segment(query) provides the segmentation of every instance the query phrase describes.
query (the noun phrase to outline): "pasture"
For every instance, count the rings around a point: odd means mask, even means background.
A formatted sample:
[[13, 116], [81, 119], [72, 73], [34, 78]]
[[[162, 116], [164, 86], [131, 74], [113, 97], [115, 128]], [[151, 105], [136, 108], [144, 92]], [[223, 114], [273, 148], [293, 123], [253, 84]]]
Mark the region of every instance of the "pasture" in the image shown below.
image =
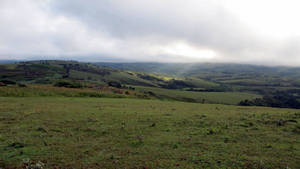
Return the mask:
[[62, 97], [0, 97], [0, 168], [19, 168], [27, 166], [49, 168], [250, 168], [290, 168], [295, 169], [300, 166], [300, 110], [290, 109], [282, 109], [259, 107], [242, 107], [230, 105], [188, 103], [172, 101], [149, 100], [130, 98], [92, 98]]

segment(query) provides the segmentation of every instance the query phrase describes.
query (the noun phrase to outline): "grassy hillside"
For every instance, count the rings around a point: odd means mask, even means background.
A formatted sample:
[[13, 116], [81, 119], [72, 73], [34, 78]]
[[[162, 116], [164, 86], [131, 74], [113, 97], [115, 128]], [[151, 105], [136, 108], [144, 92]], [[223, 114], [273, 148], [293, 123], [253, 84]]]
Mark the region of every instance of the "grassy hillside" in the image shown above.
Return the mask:
[[209, 103], [229, 104], [236, 105], [241, 101], [246, 99], [251, 100], [257, 98], [261, 98], [261, 96], [256, 94], [236, 92], [197, 92], [167, 89], [150, 87], [136, 86], [130, 86], [136, 90], [124, 89], [120, 89], [112, 87], [102, 86], [92, 86], [89, 88], [71, 88], [57, 87], [50, 85], [29, 85], [25, 87], [12, 86], [8, 86], [0, 87], [0, 97], [65, 97], [78, 97], [115, 98], [135, 98], [150, 99], [171, 100], [182, 101], [186, 102]]
[[142, 92], [147, 93], [151, 93], [156, 97], [162, 99], [169, 99], [174, 100], [191, 102], [206, 103], [211, 103], [228, 104], [232, 104], [236, 105], [237, 104], [242, 100], [247, 100], [245, 99], [251, 100], [257, 98], [261, 98], [261, 96], [256, 94], [237, 92], [196, 92], [190, 91], [172, 90], [160, 88], [149, 87], [135, 86], [136, 90]]
[[241, 64], [237, 64], [215, 63], [150, 63], [146, 62], [128, 63], [113, 63], [101, 62], [96, 64], [98, 65], [111, 67], [116, 68], [123, 70], [130, 70], [139, 72], [156, 73], [161, 74], [161, 73], [165, 74], [181, 76], [183, 75], [186, 76], [196, 75], [200, 73], [210, 73], [231, 74], [260, 74], [276, 76], [280, 75], [283, 76], [295, 76], [299, 75], [300, 71], [300, 67], [274, 67], [253, 65]]
[[[206, 80], [204, 81], [219, 84], [223, 84], [229, 86], [233, 90], [248, 91], [256, 91], [263, 92], [267, 90], [279, 89], [280, 90], [288, 90], [291, 88], [298, 88], [300, 85], [300, 67], [276, 67], [258, 66], [252, 65], [230, 64], [197, 63], [98, 63], [98, 65], [107, 66], [124, 70], [130, 70], [139, 72], [143, 72], [159, 74], [164, 74], [169, 76], [186, 77], [197, 79]], [[256, 87], [256, 89], [252, 90], [252, 87]]]
[[24, 98], [0, 97], [0, 168], [21, 168], [42, 166], [44, 168], [186, 168], [242, 168], [249, 169], [255, 168], [272, 169], [290, 168], [295, 169], [300, 166], [300, 111], [291, 109], [279, 109], [259, 107], [245, 107], [205, 104], [134, 99], [82, 98], [28, 97]]
[[[97, 66], [93, 64], [70, 61], [48, 60], [42, 60], [40, 61], [34, 61], [0, 65], [0, 84], [11, 85], [15, 83], [29, 86], [28, 88], [24, 88], [10, 87], [6, 88], [0, 87], [0, 96], [51, 96], [55, 95], [62, 96], [75, 96], [79, 97], [84, 96], [99, 96], [116, 97], [109, 94], [104, 94], [96, 90], [91, 90], [88, 88], [97, 88], [97, 89], [109, 86], [123, 90], [133, 93], [135, 93], [134, 88], [130, 88], [129, 86], [133, 86], [145, 95], [162, 99], [176, 100], [192, 102], [218, 103], [231, 104], [236, 104], [248, 98], [249, 100], [262, 97], [258, 94], [244, 93], [236, 92], [219, 83], [202, 79], [197, 77], [183, 77], [169, 76], [123, 70], [102, 66]], [[67, 92], [56, 92], [59, 90], [49, 87], [58, 83], [61, 83], [57, 86], [66, 87], [66, 82], [69, 84], [67, 87], [87, 89], [88, 92], [76, 92], [71, 94]], [[35, 92], [36, 86], [39, 85], [39, 89]], [[45, 85], [44, 87], [40, 85]]]
[[146, 98], [150, 99], [152, 97], [151, 96], [144, 93], [139, 92], [130, 90], [113, 88], [112, 87], [92, 88], [68, 88], [56, 87], [48, 85], [30, 85], [26, 87], [11, 86], [1, 87], [0, 88], [0, 97], [55, 97], [94, 97], [98, 98], [102, 97], [113, 98]]
[[110, 81], [113, 81], [122, 83], [135, 85], [156, 86], [155, 84], [150, 81], [145, 80], [135, 75], [129, 74], [126, 72], [111, 68], [95, 66], [95, 65], [73, 61], [54, 61], [37, 61], [23, 62], [12, 64], [0, 65], [0, 80], [9, 80], [26, 83], [51, 84], [58, 80], [63, 79], [73, 80], [80, 81], [89, 82], [93, 82], [101, 84], [106, 84]]
[[[187, 64], [139, 63], [129, 63], [125, 64], [111, 63], [107, 63], [101, 66], [93, 64], [73, 61], [45, 60], [34, 61], [0, 65], [0, 86], [11, 85], [16, 84], [20, 86], [36, 84], [50, 85], [54, 85], [58, 87], [79, 88], [89, 88], [93, 87], [101, 88], [109, 86], [114, 88], [130, 90], [136, 90], [132, 86], [137, 86], [136, 89], [144, 89], [139, 91], [147, 95], [161, 99], [167, 99], [192, 102], [234, 104], [238, 104], [248, 106], [264, 106], [294, 108], [300, 108], [300, 88], [298, 83], [300, 82], [300, 69], [296, 68], [278, 67], [269, 67], [246, 65], [222, 64]], [[143, 67], [147, 73], [116, 69], [108, 66], [118, 67], [123, 69], [122, 65], [131, 66], [131, 69], [139, 70]]]
[[8, 80], [22, 83], [37, 84], [49, 84], [53, 83], [58, 80], [63, 79], [80, 81], [87, 82], [92, 82], [100, 84], [106, 84], [111, 81], [117, 82], [122, 84], [158, 87], [167, 86], [169, 85], [169, 81], [175, 79], [184, 82], [183, 86], [179, 87], [211, 87], [218, 86], [218, 84], [199, 79], [195, 79], [191, 78], [188, 79], [184, 78], [178, 79], [175, 77], [160, 76], [152, 74], [142, 73], [129, 71], [125, 71], [113, 68], [97, 66], [93, 64], [77, 62], [75, 61], [46, 60], [45, 60], [37, 61], [21, 62], [12, 64], [8, 64], [0, 65], [0, 80]]
[[[124, 70], [140, 71], [160, 75], [174, 76], [181, 81], [172, 80], [166, 85], [160, 87], [167, 89], [177, 89], [195, 92], [199, 92], [198, 96], [193, 97], [194, 93], [185, 94], [181, 93], [179, 100], [197, 100], [201, 99], [201, 95], [206, 95], [205, 92], [219, 92], [217, 93], [211, 93], [208, 95], [212, 95], [216, 94], [215, 97], [210, 97], [210, 100], [216, 98], [214, 103], [224, 103], [224, 99], [228, 103], [236, 98], [233, 93], [242, 98], [250, 93], [259, 95], [262, 99], [250, 98], [245, 98], [245, 100], [239, 103], [240, 105], [251, 106], [262, 106], [300, 108], [300, 67], [272, 67], [251, 65], [233, 64], [196, 63], [98, 63], [98, 65], [107, 66]], [[187, 95], [191, 96], [187, 99], [182, 98]], [[171, 91], [172, 94], [176, 95], [177, 91]]]

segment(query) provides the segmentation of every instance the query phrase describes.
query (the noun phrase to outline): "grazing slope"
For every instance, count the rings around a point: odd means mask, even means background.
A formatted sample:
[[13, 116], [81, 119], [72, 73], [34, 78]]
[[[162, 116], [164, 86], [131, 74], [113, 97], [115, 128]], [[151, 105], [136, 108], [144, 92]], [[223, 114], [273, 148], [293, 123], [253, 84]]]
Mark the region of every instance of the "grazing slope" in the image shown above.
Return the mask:
[[[197, 88], [196, 85], [193, 87], [180, 88], [188, 91], [203, 92], [219, 92], [219, 98], [221, 97], [229, 103], [231, 99], [230, 97], [222, 97], [221, 92], [226, 92], [227, 95], [230, 92], [243, 92], [245, 97], [249, 93], [255, 93], [260, 95], [262, 99], [248, 98], [238, 104], [248, 106], [263, 106], [292, 108], [296, 108], [300, 109], [300, 67], [271, 67], [250, 65], [230, 64], [194, 63], [196, 64], [186, 63], [99, 63], [97, 65], [108, 66], [125, 70], [137, 71], [150, 73], [165, 74], [169, 76], [175, 76], [178, 78], [183, 77], [185, 83], [203, 81], [202, 86]], [[180, 85], [180, 83], [175, 81], [174, 84]], [[167, 87], [172, 88], [172, 83]], [[193, 97], [187, 98], [193, 101]], [[191, 96], [194, 94], [190, 93]]]
[[[125, 70], [121, 70], [104, 66], [97, 66], [97, 65], [72, 61], [46, 60], [42, 60], [40, 61], [20, 62], [20, 63], [0, 65], [0, 87], [2, 83], [12, 84], [16, 82], [20, 84], [25, 84], [30, 87], [37, 84], [42, 85], [52, 85], [68, 87], [79, 87], [88, 88], [92, 87], [103, 88], [103, 86], [110, 86], [118, 88], [124, 88], [132, 90], [145, 88], [138, 91], [155, 98], [185, 101], [191, 102], [212, 103], [235, 104], [247, 99], [250, 100], [261, 97], [260, 94], [252, 92], [246, 92], [242, 93], [231, 89], [222, 84], [207, 80], [202, 79], [198, 77], [184, 77], [166, 76], [154, 74], [135, 72]], [[7, 87], [0, 89], [0, 96], [11, 96], [6, 91]], [[26, 89], [15, 89], [18, 91], [26, 93]], [[22, 96], [22, 94], [14, 94], [14, 96]], [[8, 91], [12, 91], [12, 88], [8, 88]]]
[[257, 98], [260, 98], [261, 96], [257, 94], [248, 93], [236, 92], [199, 92], [187, 91], [171, 90], [160, 88], [149, 87], [135, 86], [136, 91], [147, 93], [155, 93], [156, 98], [164, 99], [168, 99], [173, 100], [191, 102], [204, 103], [208, 103], [227, 104], [236, 105], [242, 100], [249, 99], [249, 100]]
[[119, 71], [121, 70], [105, 67], [101, 67], [90, 64], [73, 61], [58, 61], [55, 60], [51, 61], [35, 61], [15, 63], [15, 64], [0, 65], [0, 80], [11, 80], [24, 83], [28, 83], [49, 84], [61, 79], [74, 80], [85, 82], [93, 82], [103, 84], [105, 84], [111, 81], [128, 84], [138, 85], [153, 86], [157, 86], [157, 85], [138, 76], [125, 71]]
[[43, 166], [47, 168], [183, 168], [261, 168], [267, 169], [286, 168], [298, 168], [300, 164], [300, 125], [296, 122], [300, 122], [300, 111], [291, 109], [279, 109], [259, 107], [246, 107], [161, 101], [155, 100], [92, 98], [55, 98], [51, 97], [17, 98], [1, 97], [0, 102], [0, 168], [7, 168], [33, 166]]
[[105, 66], [109, 66], [115, 68], [123, 70], [131, 70], [133, 71], [162, 74], [187, 77], [192, 77], [196, 79], [202, 79], [209, 82], [226, 85], [235, 90], [252, 91], [266, 91], [266, 89], [274, 90], [275, 89], [287, 90], [293, 88], [300, 88], [300, 67], [275, 67], [259, 66], [251, 65], [229, 64], [198, 63], [193, 64], [191, 63], [97, 63], [98, 65]]

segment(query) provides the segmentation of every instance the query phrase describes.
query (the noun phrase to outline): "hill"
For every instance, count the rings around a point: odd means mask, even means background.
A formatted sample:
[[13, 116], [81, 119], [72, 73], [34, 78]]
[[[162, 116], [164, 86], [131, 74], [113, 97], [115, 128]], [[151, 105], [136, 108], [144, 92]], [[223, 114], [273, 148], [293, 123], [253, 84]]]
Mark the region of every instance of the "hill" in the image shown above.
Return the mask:
[[20, 61], [12, 60], [0, 60], [0, 64], [9, 64], [17, 62], [18, 62]]
[[300, 67], [272, 67], [252, 65], [232, 64], [197, 63], [191, 64], [193, 63], [97, 63], [98, 65], [114, 67], [123, 70], [127, 70], [138, 71], [156, 74], [176, 77], [191, 81], [202, 81], [206, 84], [210, 84], [210, 87], [198, 88], [192, 87], [185, 90], [199, 92], [207, 91], [214, 92], [230, 92], [255, 93], [263, 96], [263, 99], [245, 100], [239, 105], [250, 105], [280, 107], [287, 107], [300, 108]]
[[139, 72], [143, 72], [157, 74], [164, 74], [169, 76], [184, 77], [192, 77], [196, 79], [200, 79], [214, 83], [228, 85], [236, 89], [241, 88], [245, 89], [248, 88], [253, 89], [261, 87], [274, 88], [279, 88], [300, 87], [300, 68], [296, 67], [272, 67], [251, 65], [233, 64], [199, 63], [133, 63], [97, 63], [97, 65], [106, 66], [117, 68], [123, 70], [130, 70]]
[[155, 73], [162, 74], [166, 74], [180, 76], [190, 76], [194, 74], [203, 73], [215, 72], [222, 73], [229, 73], [233, 74], [240, 73], [249, 73], [251, 72], [255, 74], [276, 75], [287, 75], [291, 76], [296, 75], [300, 73], [300, 67], [294, 67], [272, 66], [263, 66], [257, 65], [241, 64], [219, 63], [166, 63], [144, 62], [128, 63], [106, 62], [99, 62], [94, 64], [102, 66], [106, 66], [116, 68], [123, 70], [130, 70], [140, 72]]
[[[129, 90], [133, 90], [139, 95], [145, 95], [145, 97], [192, 102], [208, 103], [237, 104], [245, 106], [264, 106], [290, 108], [300, 108], [300, 73], [299, 68], [281, 67], [268, 67], [248, 65], [220, 64], [188, 64], [184, 63], [180, 64], [151, 63], [85, 63], [74, 61], [45, 60], [34, 61], [0, 65], [0, 85], [10, 85], [17, 84], [21, 86], [32, 85], [53, 85], [57, 87], [78, 88], [96, 88], [100, 89], [108, 86], [112, 88], [122, 89], [124, 93], [130, 93]], [[8, 95], [5, 91], [3, 95]], [[124, 70], [127, 68], [131, 70]]]
[[60, 79], [82, 81], [86, 82], [107, 83], [110, 81], [136, 85], [155, 86], [155, 84], [149, 81], [145, 80], [127, 72], [105, 67], [101, 67], [86, 63], [82, 63], [74, 61], [69, 61], [46, 60], [42, 61], [21, 62], [13, 64], [0, 65], [0, 76], [2, 80], [10, 80], [18, 82], [27, 83], [50, 84]]
[[[58, 87], [85, 88], [103, 88], [103, 86], [108, 86], [121, 89], [135, 90], [137, 92], [143, 93], [151, 97], [162, 99], [167, 99], [194, 102], [199, 102], [233, 104], [237, 104], [241, 101], [248, 99], [260, 98], [261, 96], [255, 93], [247, 93], [240, 95], [238, 91], [227, 90], [226, 86], [215, 82], [193, 77], [182, 77], [170, 76], [122, 70], [105, 66], [100, 66], [93, 64], [74, 61], [43, 60], [41, 61], [19, 62], [19, 63], [0, 65], [0, 82], [9, 84], [34, 85], [54, 85]], [[217, 97], [222, 97], [224, 92], [229, 92], [224, 95], [230, 96], [222, 101]], [[9, 95], [4, 89], [1, 95]], [[25, 89], [21, 89], [23, 94]]]

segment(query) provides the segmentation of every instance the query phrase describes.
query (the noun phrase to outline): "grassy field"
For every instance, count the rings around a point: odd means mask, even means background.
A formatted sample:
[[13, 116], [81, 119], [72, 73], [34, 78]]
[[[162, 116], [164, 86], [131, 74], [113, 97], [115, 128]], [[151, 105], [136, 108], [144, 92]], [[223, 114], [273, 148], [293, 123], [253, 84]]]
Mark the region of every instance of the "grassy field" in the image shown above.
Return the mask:
[[131, 99], [56, 97], [0, 97], [0, 168], [24, 167], [29, 166], [33, 167], [42, 166], [46, 168], [250, 168], [273, 168], [288, 168], [295, 169], [300, 167], [300, 125], [296, 122], [300, 122], [300, 110], [257, 107], [244, 107], [209, 104], [190, 103], [153, 100]]
[[[144, 98], [153, 99], [158, 98], [164, 100], [171, 100], [191, 102], [221, 104], [225, 104], [236, 105], [241, 101], [247, 99], [252, 100], [250, 99], [260, 98], [261, 96], [257, 94], [236, 92], [200, 92], [186, 91], [166, 89], [150, 87], [134, 86], [135, 90], [120, 89], [109, 87], [104, 87], [100, 89], [96, 88], [72, 88], [56, 87], [49, 85], [28, 85], [27, 87], [9, 86], [0, 87], [0, 97], [49, 97], [47, 96], [56, 97], [92, 97], [103, 98], [101, 97], [110, 98]], [[155, 93], [153, 95], [149, 94], [149, 92]]]
[[239, 103], [241, 101], [247, 99], [251, 100], [256, 98], [260, 98], [261, 96], [257, 94], [237, 92], [197, 92], [189, 91], [173, 90], [160, 88], [150, 87], [135, 86], [136, 90], [142, 92], [153, 92], [156, 96], [162, 98], [166, 99], [165, 98], [182, 101], [195, 102], [203, 102], [203, 98], [205, 103], [229, 104], [235, 105]]
[[79, 97], [108, 98], [135, 98], [150, 99], [155, 99], [144, 93], [137, 92], [132, 90], [122, 89], [115, 88], [106, 86], [95, 86], [99, 88], [73, 88], [57, 87], [49, 85], [29, 85], [25, 87], [11, 86], [0, 87], [0, 97]]

